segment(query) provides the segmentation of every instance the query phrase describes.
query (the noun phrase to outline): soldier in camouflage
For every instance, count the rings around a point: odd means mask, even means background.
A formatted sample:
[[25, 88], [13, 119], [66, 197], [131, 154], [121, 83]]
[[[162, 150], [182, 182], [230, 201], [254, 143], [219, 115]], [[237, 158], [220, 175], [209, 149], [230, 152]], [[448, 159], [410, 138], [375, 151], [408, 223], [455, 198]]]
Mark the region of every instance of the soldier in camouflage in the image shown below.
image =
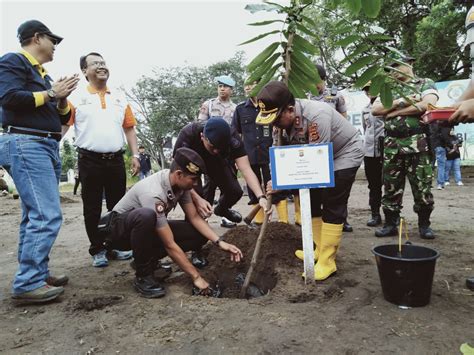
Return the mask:
[[402, 97], [394, 100], [392, 106], [388, 109], [383, 106], [379, 99], [374, 104], [372, 108], [372, 114], [376, 116], [384, 116], [386, 135], [384, 141], [384, 158], [383, 167], [384, 195], [382, 199], [382, 205], [386, 219], [383, 227], [375, 232], [376, 237], [397, 236], [397, 225], [401, 209], [406, 176], [410, 183], [414, 199], [414, 210], [418, 215], [418, 222], [420, 237], [426, 239], [434, 239], [434, 234], [430, 226], [430, 216], [434, 206], [433, 196], [431, 192], [432, 174], [431, 155], [428, 144], [427, 127], [421, 120], [422, 115], [426, 110], [429, 103], [435, 105], [438, 100], [438, 93], [432, 80], [418, 78], [414, 75], [412, 66], [414, 58], [407, 56], [400, 56], [393, 65], [393, 74], [396, 79], [415, 87], [420, 94], [411, 95], [412, 91], [408, 89], [403, 94], [413, 102], [408, 102]]

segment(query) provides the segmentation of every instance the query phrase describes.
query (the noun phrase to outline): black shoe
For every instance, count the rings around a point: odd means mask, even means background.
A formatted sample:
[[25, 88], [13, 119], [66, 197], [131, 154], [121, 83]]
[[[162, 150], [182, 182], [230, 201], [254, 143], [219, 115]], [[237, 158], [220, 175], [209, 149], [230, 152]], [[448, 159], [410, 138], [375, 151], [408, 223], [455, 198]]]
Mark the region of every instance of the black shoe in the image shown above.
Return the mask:
[[382, 228], [375, 231], [375, 236], [378, 237], [382, 237], [397, 236], [398, 234], [398, 229], [396, 225], [393, 225], [385, 224]]
[[193, 251], [191, 257], [191, 263], [196, 267], [200, 269], [203, 268], [208, 265], [208, 260], [199, 252], [197, 252]]
[[471, 290], [474, 291], [474, 277], [471, 277], [466, 279], [466, 287]]
[[343, 232], [353, 232], [353, 228], [346, 220], [343, 225]]
[[394, 236], [398, 235], [398, 230], [397, 226], [399, 223], [399, 212], [395, 212], [388, 210], [384, 209], [385, 219], [385, 223], [383, 227], [382, 228], [375, 231], [375, 236], [378, 237], [385, 237]]
[[371, 218], [367, 221], [367, 226], [374, 227], [380, 225], [382, 222], [381, 215], [379, 214], [372, 214]]
[[166, 264], [164, 265], [159, 261], [158, 260], [157, 266], [154, 270], [153, 273], [153, 277], [158, 281], [163, 281], [167, 279], [172, 273], [172, 268], [170, 264]]
[[143, 297], [150, 298], [159, 298], [165, 296], [166, 292], [164, 287], [160, 283], [154, 279], [152, 275], [150, 275], [143, 277], [135, 277], [133, 284], [136, 291], [140, 293]]
[[242, 221], [242, 217], [240, 213], [234, 210], [230, 209], [223, 208], [218, 204], [214, 209], [214, 213], [219, 216], [224, 217], [231, 221], [232, 222], [236, 223], [240, 223]]
[[226, 228], [233, 228], [237, 226], [237, 224], [231, 221], [224, 217], [221, 219], [221, 223], [220, 226]]
[[419, 233], [421, 238], [424, 239], [435, 239], [435, 236], [433, 230], [429, 227], [419, 227]]

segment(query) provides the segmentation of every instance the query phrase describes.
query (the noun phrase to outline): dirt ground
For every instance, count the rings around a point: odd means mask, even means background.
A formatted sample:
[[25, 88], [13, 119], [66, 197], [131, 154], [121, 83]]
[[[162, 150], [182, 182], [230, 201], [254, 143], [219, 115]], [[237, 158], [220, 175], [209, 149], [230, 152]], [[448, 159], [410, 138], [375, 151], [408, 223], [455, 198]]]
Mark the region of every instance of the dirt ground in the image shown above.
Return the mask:
[[[81, 199], [71, 194], [63, 194], [64, 223], [51, 255], [50, 267], [54, 273], [66, 273], [71, 277], [65, 293], [59, 300], [47, 305], [15, 306], [10, 297], [11, 281], [16, 269], [17, 234], [21, 213], [20, 202], [9, 197], [0, 198], [0, 352], [10, 354], [38, 353], [73, 354], [163, 353], [206, 354], [228, 353], [233, 354], [315, 353], [321, 351], [326, 354], [399, 354], [459, 354], [460, 345], [467, 342], [474, 346], [474, 292], [465, 289], [465, 277], [474, 276], [474, 176], [469, 177], [465, 174], [463, 187], [451, 186], [442, 191], [434, 190], [436, 207], [431, 220], [438, 237], [432, 241], [421, 240], [418, 236], [410, 189], [405, 192], [404, 215], [408, 222], [412, 243], [436, 248], [441, 254], [436, 266], [431, 302], [427, 307], [402, 309], [384, 300], [372, 250], [373, 246], [396, 241], [396, 237], [380, 240], [373, 236], [374, 229], [364, 225], [369, 214], [366, 181], [360, 178], [355, 182], [349, 204], [349, 220], [354, 227], [354, 233], [345, 233], [338, 254], [338, 273], [326, 281], [306, 286], [301, 278], [302, 264], [292, 254], [300, 242], [300, 228], [276, 223], [270, 225], [269, 235], [262, 249], [263, 255], [255, 282], [266, 296], [244, 300], [230, 298], [210, 299], [191, 295], [191, 280], [176, 269], [166, 283], [167, 295], [160, 299], [144, 299], [132, 290], [133, 271], [127, 262], [111, 261], [110, 266], [102, 269], [93, 268], [87, 251], [88, 243], [83, 224]], [[231, 265], [226, 256], [210, 245], [207, 249], [211, 263], [203, 273], [212, 278], [217, 278], [226, 284], [224, 297], [235, 297], [239, 287], [234, 275], [246, 272], [246, 266]], [[248, 252], [245, 256], [248, 265], [257, 233], [242, 225], [230, 232], [229, 238]], [[250, 209], [244, 196], [237, 207], [244, 215]], [[219, 227], [219, 220], [214, 216], [209, 222], [221, 234], [229, 231]], [[293, 221], [293, 205], [289, 204], [290, 220]], [[179, 218], [181, 213], [178, 209], [169, 216]]]

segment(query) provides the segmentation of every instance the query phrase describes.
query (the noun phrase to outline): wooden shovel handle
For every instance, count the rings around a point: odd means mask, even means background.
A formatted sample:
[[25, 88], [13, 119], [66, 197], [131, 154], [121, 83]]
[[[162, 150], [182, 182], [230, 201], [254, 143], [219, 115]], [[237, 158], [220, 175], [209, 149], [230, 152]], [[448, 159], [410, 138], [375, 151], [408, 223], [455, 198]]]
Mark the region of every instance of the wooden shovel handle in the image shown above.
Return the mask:
[[258, 204], [256, 204], [244, 219], [244, 221], [247, 225], [251, 224], [252, 221], [260, 210], [261, 208], [262, 207]]

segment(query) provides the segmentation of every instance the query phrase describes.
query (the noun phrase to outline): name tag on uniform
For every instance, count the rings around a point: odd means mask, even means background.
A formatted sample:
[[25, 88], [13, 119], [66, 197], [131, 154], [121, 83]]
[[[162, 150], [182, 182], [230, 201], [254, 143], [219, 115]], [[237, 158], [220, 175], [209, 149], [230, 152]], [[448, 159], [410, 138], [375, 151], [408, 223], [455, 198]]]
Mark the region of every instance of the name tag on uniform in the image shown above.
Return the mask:
[[263, 137], [270, 137], [270, 127], [268, 126], [263, 126]]

